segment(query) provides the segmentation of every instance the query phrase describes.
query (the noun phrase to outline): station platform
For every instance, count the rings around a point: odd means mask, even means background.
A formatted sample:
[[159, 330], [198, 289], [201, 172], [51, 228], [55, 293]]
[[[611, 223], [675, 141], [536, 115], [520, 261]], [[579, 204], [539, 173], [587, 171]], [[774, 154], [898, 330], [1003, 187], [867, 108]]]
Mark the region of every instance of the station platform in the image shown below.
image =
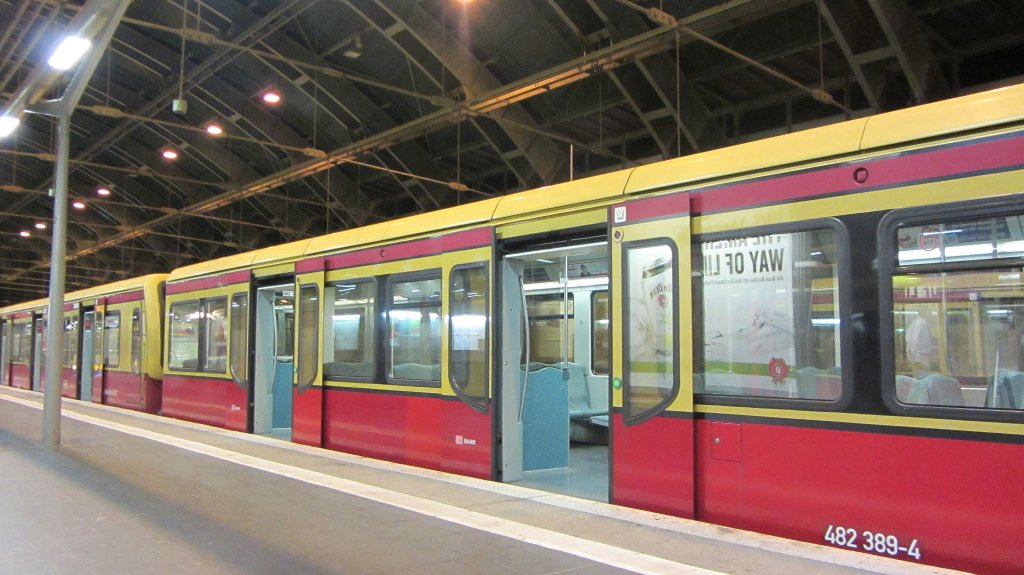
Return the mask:
[[516, 486], [461, 477], [71, 400], [63, 399], [62, 444], [57, 451], [41, 446], [42, 394], [0, 387], [0, 573], [35, 574], [321, 574], [589, 574], [644, 573], [698, 575], [735, 574], [932, 574], [956, 572], [608, 505]]

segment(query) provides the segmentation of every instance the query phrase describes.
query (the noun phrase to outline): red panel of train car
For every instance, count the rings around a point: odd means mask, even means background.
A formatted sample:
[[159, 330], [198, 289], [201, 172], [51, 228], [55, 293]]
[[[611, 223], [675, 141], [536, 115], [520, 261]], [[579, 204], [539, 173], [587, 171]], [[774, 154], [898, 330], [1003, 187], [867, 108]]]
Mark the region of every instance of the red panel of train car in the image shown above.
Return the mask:
[[693, 492], [693, 480], [692, 471], [694, 459], [692, 420], [688, 418], [656, 417], [638, 426], [624, 427], [622, 413], [613, 413], [612, 477], [613, 491], [613, 503], [686, 517], [694, 517], [694, 503], [688, 495]]
[[715, 457], [713, 421], [701, 420], [698, 424], [698, 516], [701, 520], [823, 544], [830, 533], [842, 528], [843, 547], [871, 552], [883, 541], [879, 554], [915, 561], [918, 552], [922, 562], [970, 571], [995, 572], [1018, 561], [1020, 542], [1020, 510], [1024, 508], [1024, 493], [1016, 486], [1024, 475], [1024, 461], [1019, 456], [1020, 445], [967, 440], [885, 434], [883, 440], [877, 433], [742, 423], [742, 455], [739, 461]]
[[327, 396], [325, 419], [328, 423], [324, 446], [328, 448], [401, 463], [489, 479], [491, 462], [490, 421], [488, 415], [476, 411], [460, 401], [442, 399], [435, 396], [332, 390]]

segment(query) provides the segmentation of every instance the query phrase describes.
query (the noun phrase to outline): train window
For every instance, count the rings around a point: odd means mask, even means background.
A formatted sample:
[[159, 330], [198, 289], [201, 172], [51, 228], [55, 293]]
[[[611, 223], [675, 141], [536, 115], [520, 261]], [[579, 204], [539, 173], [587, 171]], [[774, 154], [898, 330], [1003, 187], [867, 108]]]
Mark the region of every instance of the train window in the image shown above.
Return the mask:
[[557, 363], [574, 361], [574, 338], [575, 334], [574, 311], [574, 294], [568, 294], [568, 300], [563, 290], [553, 293], [527, 295], [530, 336], [530, 362]]
[[140, 308], [134, 308], [132, 313], [131, 336], [131, 356], [130, 361], [132, 373], [141, 374], [142, 342], [142, 314]]
[[247, 383], [248, 363], [248, 323], [249, 315], [247, 294], [242, 293], [231, 296], [230, 319], [230, 334], [229, 349], [231, 358], [230, 365], [230, 372], [234, 382], [243, 385]]
[[104, 364], [107, 368], [116, 368], [119, 366], [120, 352], [120, 311], [109, 311], [104, 320], [104, 355], [105, 359]]
[[207, 300], [203, 301], [203, 317], [204, 321], [203, 340], [203, 370], [208, 372], [225, 373], [227, 368], [227, 299], [222, 297]]
[[655, 414], [675, 397], [678, 389], [674, 357], [677, 343], [677, 332], [674, 312], [677, 290], [673, 280], [675, 273], [675, 255], [671, 245], [660, 243], [645, 243], [626, 246], [624, 251], [625, 287], [625, 317], [629, 318], [625, 335], [624, 400], [627, 422], [637, 422]]
[[13, 332], [11, 358], [11, 362], [26, 364], [30, 362], [32, 330], [32, 326], [30, 322], [24, 323], [13, 323]]
[[[168, 368], [186, 371], [197, 371], [199, 367], [199, 340], [201, 325], [201, 305], [199, 301], [191, 301], [177, 302], [170, 305], [169, 316], [169, 346]], [[111, 311], [108, 315], [108, 323], [105, 329], [109, 330], [109, 321], [111, 314], [116, 313]]]
[[326, 292], [325, 309], [331, 319], [331, 329], [326, 331], [324, 344], [325, 354], [324, 377], [333, 380], [344, 380], [352, 378], [365, 379], [373, 378], [375, 371], [375, 308], [377, 284], [372, 278], [371, 279], [349, 280], [329, 285]]
[[841, 253], [836, 228], [822, 227], [789, 232], [770, 230], [758, 235], [718, 235], [702, 239], [695, 247], [701, 251], [695, 260], [701, 269], [697, 312], [703, 317], [703, 350], [694, 352], [698, 367], [695, 382], [696, 391], [711, 397], [729, 396], [801, 400], [838, 401], [842, 395], [839, 262]]
[[387, 315], [389, 339], [387, 373], [389, 381], [398, 380], [440, 386], [441, 335], [441, 281], [439, 272], [426, 276], [419, 274], [415, 276], [394, 276], [390, 279], [388, 292], [389, 298]]
[[93, 365], [94, 372], [103, 368], [104, 354], [104, 346], [101, 344], [102, 340], [104, 316], [103, 311], [96, 310], [93, 321]]
[[77, 317], [65, 318], [64, 323], [62, 366], [69, 369], [74, 369], [77, 367], [78, 355], [78, 341], [79, 321]]
[[608, 291], [594, 291], [591, 296], [592, 345], [591, 356], [591, 371], [596, 375], [607, 375], [609, 371], [610, 351], [610, 331], [609, 298]]
[[476, 264], [472, 266], [457, 267], [450, 273], [449, 290], [449, 377], [453, 386], [470, 404], [480, 409], [485, 409], [487, 394], [488, 304], [488, 269], [486, 265]]
[[298, 305], [298, 353], [298, 384], [301, 389], [306, 389], [312, 386], [316, 381], [319, 365], [319, 352], [320, 346], [318, 341], [319, 333], [319, 286], [315, 284], [305, 284], [300, 287]]
[[986, 417], [1024, 411], [1024, 269], [1019, 262], [1024, 255], [1024, 215], [1007, 215], [1004, 209], [990, 216], [940, 220], [899, 222], [888, 225], [894, 255], [890, 274], [891, 309], [884, 314], [891, 320], [892, 350], [889, 401], [894, 397], [897, 405], [954, 408], [948, 414], [974, 410], [977, 416]]

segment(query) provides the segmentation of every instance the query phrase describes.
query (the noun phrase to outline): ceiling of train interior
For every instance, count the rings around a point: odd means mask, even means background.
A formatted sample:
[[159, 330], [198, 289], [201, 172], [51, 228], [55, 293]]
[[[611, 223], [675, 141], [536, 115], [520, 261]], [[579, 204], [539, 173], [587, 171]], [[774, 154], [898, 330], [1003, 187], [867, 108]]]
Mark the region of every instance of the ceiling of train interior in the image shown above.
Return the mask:
[[[399, 217], [1017, 82], [1024, 76], [1024, 1], [1005, 0], [133, 0], [102, 55], [71, 118], [69, 198], [84, 205], [67, 211], [67, 290], [76, 289]], [[48, 116], [27, 114], [14, 134], [0, 141], [0, 305], [46, 296], [50, 267], [56, 122]], [[46, 0], [0, 0], [0, 105], [12, 99], [87, 2]], [[70, 72], [48, 89], [55, 98], [68, 81]], [[184, 100], [188, 111], [175, 114], [173, 101]], [[280, 96], [276, 105], [263, 99], [269, 90]], [[176, 161], [162, 157], [167, 149], [178, 152]]]

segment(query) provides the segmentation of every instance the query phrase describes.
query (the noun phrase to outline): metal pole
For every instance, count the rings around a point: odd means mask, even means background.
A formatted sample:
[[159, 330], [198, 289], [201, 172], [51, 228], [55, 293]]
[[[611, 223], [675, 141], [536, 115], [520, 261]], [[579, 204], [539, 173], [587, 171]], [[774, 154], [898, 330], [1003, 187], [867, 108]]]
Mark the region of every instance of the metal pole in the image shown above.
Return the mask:
[[63, 110], [58, 116], [58, 134], [55, 175], [54, 208], [52, 231], [51, 268], [49, 290], [49, 306], [47, 333], [46, 378], [43, 417], [43, 442], [46, 447], [57, 448], [60, 444], [62, 363], [63, 354], [65, 269], [67, 208], [70, 141], [70, 110]]

